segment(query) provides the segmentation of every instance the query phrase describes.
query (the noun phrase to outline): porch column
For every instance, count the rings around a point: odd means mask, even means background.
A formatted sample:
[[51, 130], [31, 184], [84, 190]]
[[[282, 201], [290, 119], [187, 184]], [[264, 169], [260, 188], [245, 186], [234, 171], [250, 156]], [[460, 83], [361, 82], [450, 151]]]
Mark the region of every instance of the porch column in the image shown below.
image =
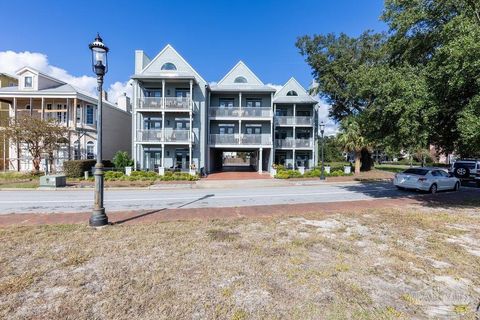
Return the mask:
[[44, 120], [45, 116], [44, 100], [45, 100], [43, 96], [41, 99], [41, 119]]
[[66, 117], [65, 115], [66, 121], [66, 126], [69, 127], [70, 123], [70, 100], [68, 97], [66, 100], [66, 108], [67, 106], [66, 113]]
[[292, 150], [293, 169], [295, 170], [296, 165], [295, 156], [295, 149]]
[[162, 148], [162, 152], [161, 163], [161, 167], [164, 168], [165, 168], [164, 159], [165, 151], [165, 147], [164, 143], [161, 144]]
[[[20, 147], [18, 143], [16, 143], [16, 151], [17, 167], [17, 171], [20, 171]], [[15, 120], [16, 122], [17, 116], [17, 99], [15, 96], [13, 99], [13, 117]]]
[[190, 124], [189, 129], [189, 169], [191, 169], [192, 165], [192, 151], [193, 131], [193, 105], [192, 101], [193, 87], [193, 80], [190, 80], [190, 99], [189, 104], [190, 102], [189, 121]]
[[30, 110], [30, 116], [32, 116], [33, 112], [33, 102], [31, 96], [29, 100]]
[[165, 100], [166, 102], [165, 95], [166, 95], [165, 88], [165, 80], [162, 80], [162, 109], [165, 109]]
[[238, 134], [239, 137], [238, 144], [242, 144], [242, 122], [241, 117], [243, 116], [242, 113], [242, 94], [243, 93], [239, 92], [239, 130]]
[[258, 173], [261, 174], [262, 174], [263, 170], [262, 169], [262, 157], [263, 149], [261, 148], [259, 149], [258, 164], [259, 162], [258, 169]]

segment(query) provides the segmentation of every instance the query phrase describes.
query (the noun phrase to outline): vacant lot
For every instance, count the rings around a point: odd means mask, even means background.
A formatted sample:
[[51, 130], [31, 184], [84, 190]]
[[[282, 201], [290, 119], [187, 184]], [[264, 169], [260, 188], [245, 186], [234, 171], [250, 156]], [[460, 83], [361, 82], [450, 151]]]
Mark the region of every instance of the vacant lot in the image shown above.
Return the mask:
[[331, 214], [313, 213], [298, 217], [204, 221], [170, 222], [151, 224], [113, 226], [102, 230], [93, 230], [81, 225], [65, 225], [34, 227], [8, 227], [0, 230], [0, 318], [17, 319], [268, 319], [343, 319], [452, 318], [475, 319], [477, 306], [480, 300], [480, 216], [478, 208], [471, 207], [453, 210], [414, 208], [402, 210], [372, 210], [346, 214]]

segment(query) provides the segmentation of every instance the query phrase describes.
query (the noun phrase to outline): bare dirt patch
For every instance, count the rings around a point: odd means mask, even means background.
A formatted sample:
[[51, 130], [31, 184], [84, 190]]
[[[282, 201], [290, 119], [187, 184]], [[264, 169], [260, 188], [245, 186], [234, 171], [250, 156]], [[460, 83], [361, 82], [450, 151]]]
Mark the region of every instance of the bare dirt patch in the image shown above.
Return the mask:
[[3, 227], [0, 231], [0, 318], [11, 319], [255, 319], [409, 319], [452, 318], [475, 319], [480, 298], [480, 258], [477, 253], [480, 241], [480, 215], [478, 209], [363, 209], [357, 212], [332, 214], [312, 213], [301, 216], [192, 221], [175, 221], [147, 224], [112, 226], [98, 231], [81, 225], [58, 225]]

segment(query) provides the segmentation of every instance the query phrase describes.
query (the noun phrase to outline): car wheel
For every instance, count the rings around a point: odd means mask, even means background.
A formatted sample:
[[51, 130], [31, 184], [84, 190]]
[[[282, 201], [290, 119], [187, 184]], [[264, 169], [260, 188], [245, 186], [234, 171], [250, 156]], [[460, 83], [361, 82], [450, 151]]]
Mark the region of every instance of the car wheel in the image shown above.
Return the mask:
[[463, 167], [456, 167], [454, 171], [454, 175], [458, 178], [465, 178], [469, 177], [470, 173], [470, 172], [469, 168]]
[[437, 186], [436, 184], [432, 184], [429, 190], [431, 194], [436, 194], [438, 190]]
[[458, 182], [456, 182], [453, 190], [455, 191], [459, 191], [460, 187], [460, 183]]

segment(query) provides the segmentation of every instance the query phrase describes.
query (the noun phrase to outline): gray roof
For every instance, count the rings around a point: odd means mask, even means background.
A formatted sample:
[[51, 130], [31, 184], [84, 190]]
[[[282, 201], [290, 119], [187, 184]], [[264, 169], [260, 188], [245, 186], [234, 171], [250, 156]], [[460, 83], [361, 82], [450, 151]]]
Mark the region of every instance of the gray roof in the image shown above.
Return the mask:
[[316, 104], [319, 102], [310, 96], [279, 96], [281, 97], [276, 97], [273, 102], [276, 103], [284, 103], [288, 104], [295, 103], [303, 103]]
[[276, 89], [267, 85], [256, 85], [241, 84], [237, 85], [213, 85], [209, 86], [210, 90], [210, 91], [215, 92], [269, 92], [268, 93], [277, 91], [276, 90]]

